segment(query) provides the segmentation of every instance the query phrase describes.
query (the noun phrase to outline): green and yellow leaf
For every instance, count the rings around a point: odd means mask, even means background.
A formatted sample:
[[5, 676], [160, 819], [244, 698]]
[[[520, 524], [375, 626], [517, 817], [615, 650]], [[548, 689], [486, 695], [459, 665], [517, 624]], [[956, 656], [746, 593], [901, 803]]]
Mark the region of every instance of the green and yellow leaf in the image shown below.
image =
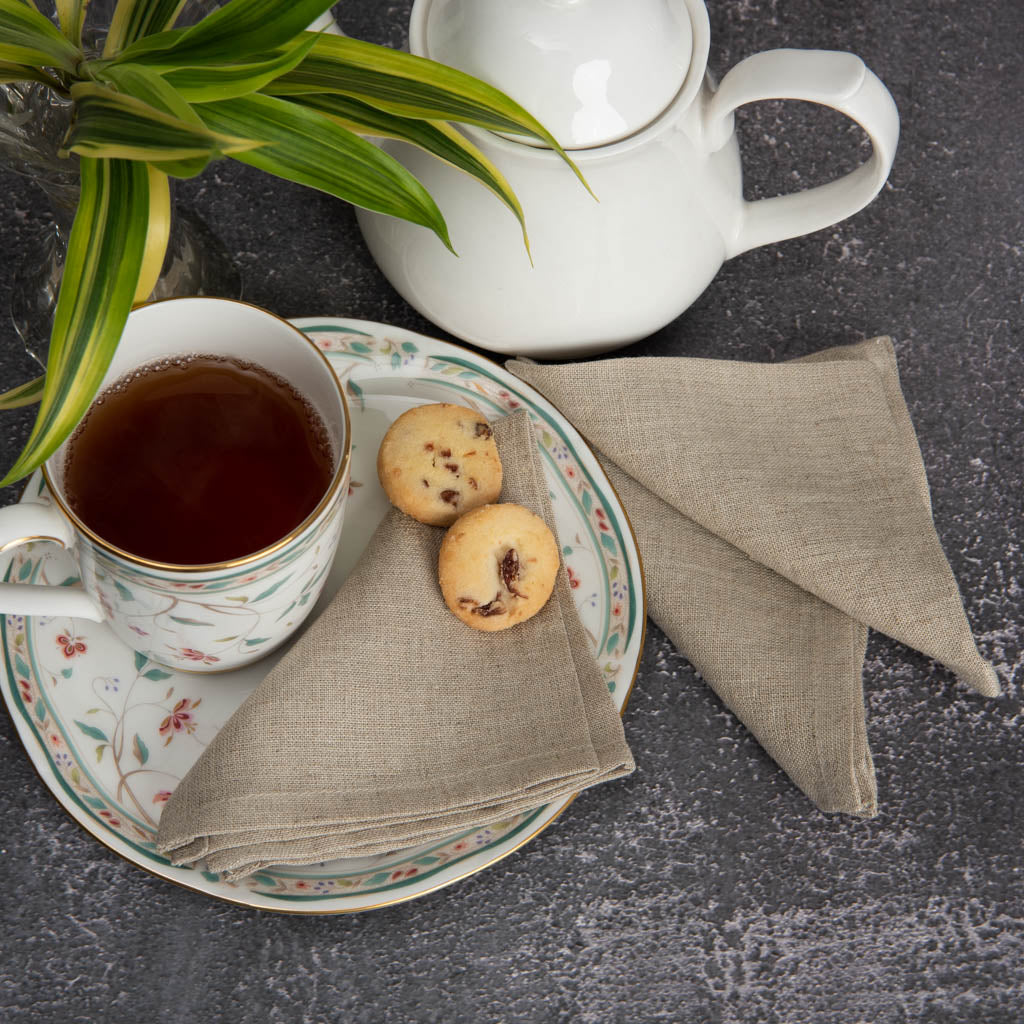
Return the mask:
[[277, 176], [312, 187], [371, 210], [399, 217], [430, 228], [451, 248], [445, 221], [429, 193], [404, 167], [380, 149], [320, 113], [277, 98], [256, 94], [246, 97], [201, 105], [195, 108], [209, 128], [222, 133], [247, 136], [268, 143], [259, 149], [233, 154], [233, 158]]
[[82, 35], [82, 29], [89, 0], [55, 0], [56, 11], [58, 16], [58, 22], [64, 37], [77, 47], [81, 47]]
[[245, 63], [222, 63], [168, 70], [163, 76], [188, 102], [199, 103], [230, 99], [256, 92], [301, 62], [315, 43], [315, 35], [310, 34], [297, 44], [283, 48], [268, 58]]
[[113, 16], [103, 52], [104, 57], [112, 57], [136, 41], [162, 32], [172, 27], [186, 0], [119, 0]]
[[272, 82], [264, 91], [278, 96], [314, 92], [343, 93], [397, 116], [435, 121], [442, 120], [470, 124], [493, 131], [522, 135], [542, 142], [560, 155], [586, 186], [578, 169], [547, 129], [523, 108], [497, 89], [465, 73], [430, 60], [355, 39], [327, 34], [318, 37], [310, 54], [295, 69]]
[[259, 146], [259, 141], [221, 134], [166, 112], [136, 97], [120, 93], [99, 83], [81, 82], [72, 87], [71, 94], [76, 104], [75, 117], [64, 148], [83, 156], [144, 161], [176, 161], [241, 152]]
[[96, 71], [96, 76], [100, 81], [111, 84], [121, 94], [138, 99], [159, 111], [172, 116], [200, 130], [205, 130], [205, 126], [188, 101], [158, 72], [144, 65], [128, 64], [107, 64]]
[[238, 62], [257, 55], [261, 56], [296, 41], [304, 29], [332, 6], [332, 0], [231, 0], [227, 4], [204, 17], [199, 23], [187, 29], [161, 33], [139, 40], [126, 48], [120, 55], [120, 59], [173, 68], [203, 66], [218, 62]]
[[42, 69], [37, 67], [26, 65], [0, 61], [0, 83], [10, 83], [34, 81], [53, 87], [59, 87], [58, 83]]
[[171, 208], [168, 176], [153, 165], [147, 165], [148, 174], [149, 206], [146, 237], [140, 273], [132, 304], [144, 303], [150, 296], [157, 283], [166, 255], [171, 223]]
[[31, 472], [50, 456], [75, 427], [97, 391], [119, 341], [136, 289], [145, 244], [149, 203], [148, 172], [144, 164], [119, 160], [97, 160], [86, 157], [80, 161], [81, 197], [70, 236], [61, 290], [55, 313], [46, 378], [37, 419], [24, 450], [1, 482], [2, 487]]
[[[115, 86], [119, 91], [142, 100], [151, 106], [205, 131], [205, 126], [187, 101], [157, 71], [141, 65], [126, 64], [108, 66], [99, 72], [99, 77]], [[203, 171], [216, 154], [212, 151], [204, 155], [186, 159], [153, 161], [153, 166], [164, 173], [179, 178], [194, 177]]]
[[0, 395], [0, 410], [7, 410], [33, 404], [41, 399], [46, 378], [42, 375], [25, 383], [10, 389]]
[[73, 71], [81, 57], [80, 51], [52, 22], [38, 11], [21, 0], [0, 0], [0, 62], [58, 68], [68, 71]]
[[529, 250], [524, 215], [518, 199], [506, 179], [492, 162], [462, 134], [445, 122], [401, 118], [346, 96], [335, 94], [307, 94], [290, 97], [293, 102], [320, 111], [345, 128], [358, 134], [397, 139], [416, 146], [475, 178], [497, 196], [515, 215], [523, 230], [524, 242]]

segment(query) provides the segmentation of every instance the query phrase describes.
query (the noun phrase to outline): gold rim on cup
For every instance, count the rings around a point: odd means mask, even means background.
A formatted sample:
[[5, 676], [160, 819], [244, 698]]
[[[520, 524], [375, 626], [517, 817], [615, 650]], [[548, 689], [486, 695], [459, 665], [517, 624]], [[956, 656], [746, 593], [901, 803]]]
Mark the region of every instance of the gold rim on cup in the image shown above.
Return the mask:
[[[209, 572], [232, 569], [250, 564], [278, 552], [298, 537], [319, 518], [334, 500], [345, 476], [351, 455], [351, 424], [348, 404], [343, 387], [326, 356], [306, 334], [287, 320], [268, 310], [239, 300], [210, 297], [218, 302], [230, 303], [258, 311], [284, 324], [314, 350], [326, 369], [341, 401], [344, 421], [343, 451], [335, 469], [330, 485], [319, 503], [305, 519], [286, 535], [273, 543], [250, 554], [223, 561], [191, 565], [163, 562], [136, 555], [112, 544], [94, 532], [64, 501], [50, 476], [47, 460], [41, 468], [49, 492], [63, 513], [80, 533], [85, 535], [95, 546], [132, 564], [159, 571], [185, 574]], [[175, 296], [133, 306], [133, 311], [144, 307], [187, 299], [204, 298], [200, 296]]]

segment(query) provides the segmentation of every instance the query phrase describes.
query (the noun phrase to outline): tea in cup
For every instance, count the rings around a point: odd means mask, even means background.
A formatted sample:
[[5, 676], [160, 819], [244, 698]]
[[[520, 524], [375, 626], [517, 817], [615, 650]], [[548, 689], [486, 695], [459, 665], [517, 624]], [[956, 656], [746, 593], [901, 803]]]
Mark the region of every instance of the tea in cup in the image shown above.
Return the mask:
[[0, 586], [0, 611], [104, 620], [121, 640], [150, 659], [181, 669], [207, 672], [238, 668], [272, 651], [298, 627], [315, 603], [336, 551], [347, 493], [351, 443], [349, 416], [342, 388], [325, 357], [298, 329], [262, 309], [229, 300], [184, 297], [151, 304], [133, 311], [97, 398], [70, 439], [48, 460], [43, 469], [53, 504], [25, 503], [0, 510], [0, 545], [50, 538], [72, 550], [80, 569], [82, 588], [10, 585]]

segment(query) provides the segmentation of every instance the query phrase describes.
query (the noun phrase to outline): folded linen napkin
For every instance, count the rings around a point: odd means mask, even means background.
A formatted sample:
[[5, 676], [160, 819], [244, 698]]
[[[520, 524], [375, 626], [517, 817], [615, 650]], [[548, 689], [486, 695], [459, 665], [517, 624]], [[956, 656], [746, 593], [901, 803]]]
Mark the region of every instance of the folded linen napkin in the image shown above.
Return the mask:
[[876, 780], [867, 739], [861, 677], [868, 626], [941, 661], [983, 696], [998, 695], [997, 675], [977, 652], [953, 576], [934, 529], [923, 463], [899, 384], [895, 355], [889, 338], [876, 338], [856, 345], [830, 349], [807, 359], [772, 365], [689, 358], [608, 359], [584, 364], [544, 365], [513, 359], [506, 366], [547, 397], [592, 442], [633, 523], [645, 569], [649, 614], [776, 761], [820, 809], [869, 816], [877, 812]]
[[[618, 714], [589, 647], [564, 574], [559, 572], [553, 597], [535, 618], [503, 632], [485, 633], [467, 628], [446, 609], [437, 584], [437, 558], [444, 531], [418, 523], [392, 509], [376, 532], [362, 558], [328, 608], [228, 721], [173, 793], [163, 811], [156, 847], [178, 864], [205, 858], [208, 868], [237, 880], [272, 863], [302, 864], [385, 852], [489, 824], [632, 771], [633, 763]], [[526, 505], [555, 527], [532, 426], [522, 411], [494, 424], [504, 470], [503, 500]]]

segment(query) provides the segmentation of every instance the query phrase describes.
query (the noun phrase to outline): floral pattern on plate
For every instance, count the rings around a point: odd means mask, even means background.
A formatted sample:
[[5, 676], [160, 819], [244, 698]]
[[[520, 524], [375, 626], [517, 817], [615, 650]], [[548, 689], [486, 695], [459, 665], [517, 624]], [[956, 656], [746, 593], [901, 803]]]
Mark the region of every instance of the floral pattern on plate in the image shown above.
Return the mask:
[[[154, 835], [165, 800], [207, 743], [280, 655], [231, 673], [205, 678], [168, 669], [120, 643], [103, 624], [57, 618], [6, 616], [0, 634], [5, 674], [4, 694], [29, 755], [58, 799], [92, 834], [130, 860], [178, 883], [245, 905], [319, 914], [364, 909], [412, 898], [482, 869], [526, 842], [564, 809], [567, 799], [440, 842], [375, 857], [266, 870], [233, 884], [210, 872], [173, 867], [155, 852]], [[593, 455], [572, 428], [544, 399], [493, 363], [465, 349], [396, 328], [359, 321], [312, 319], [297, 322], [327, 355], [349, 395], [353, 422], [353, 459], [350, 495], [340, 549], [318, 609], [338, 588], [388, 506], [375, 475], [376, 450], [385, 429], [406, 408], [429, 401], [459, 401], [493, 417], [522, 407], [529, 412], [537, 431], [571, 591], [613, 697], [622, 709], [639, 660], [643, 641], [644, 603], [639, 561], [627, 518]], [[69, 555], [50, 544], [25, 545], [0, 561], [0, 575], [10, 581], [78, 584]], [[25, 491], [32, 501], [46, 495], [35, 479]], [[184, 662], [208, 657], [203, 651], [179, 651]]]

